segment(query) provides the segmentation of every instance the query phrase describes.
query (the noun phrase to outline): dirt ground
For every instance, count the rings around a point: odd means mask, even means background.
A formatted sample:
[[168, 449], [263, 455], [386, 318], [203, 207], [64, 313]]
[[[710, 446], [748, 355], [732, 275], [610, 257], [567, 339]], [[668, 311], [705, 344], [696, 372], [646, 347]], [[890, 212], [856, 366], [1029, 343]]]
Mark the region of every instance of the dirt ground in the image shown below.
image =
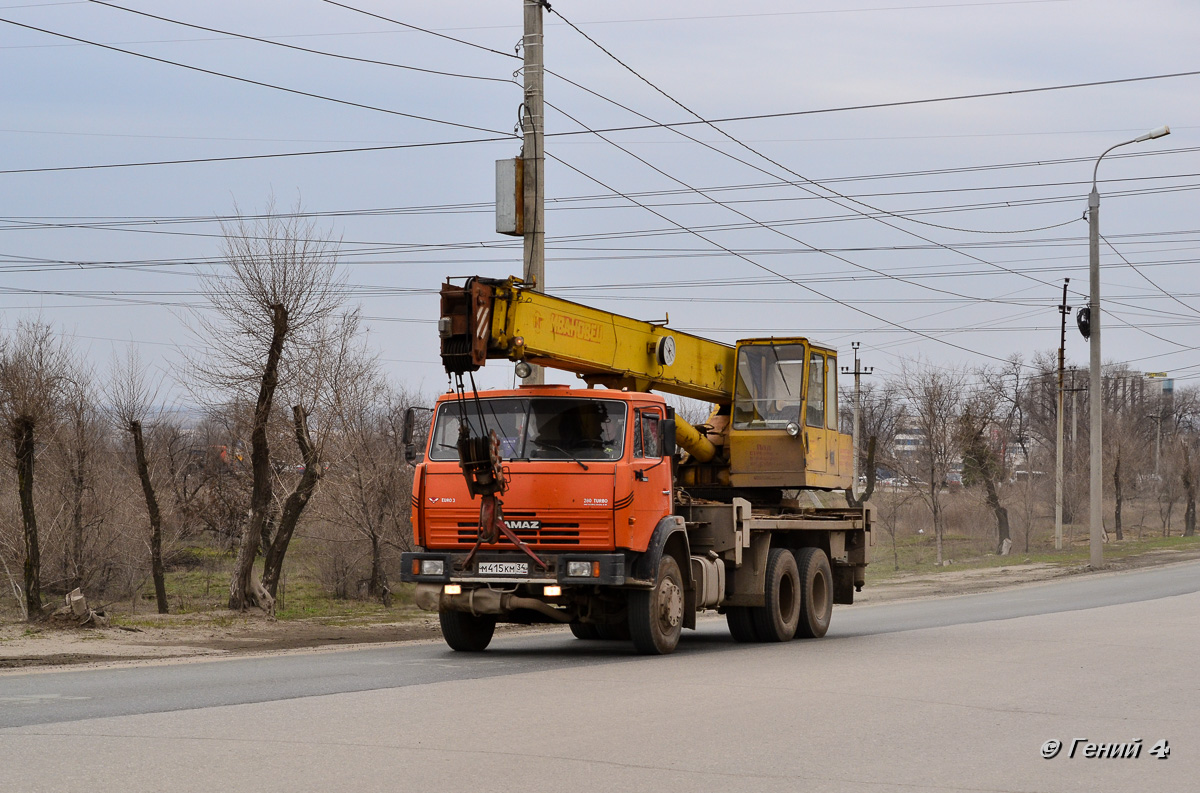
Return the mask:
[[[99, 666], [152, 663], [165, 660], [203, 659], [409, 641], [441, 639], [436, 617], [413, 609], [396, 610], [396, 621], [383, 623], [325, 619], [319, 620], [268, 621], [264, 616], [221, 611], [195, 615], [139, 616], [138, 627], [75, 628], [46, 625], [30, 626], [23, 623], [0, 625], [0, 676], [6, 671], [73, 666]], [[865, 588], [856, 597], [856, 603], [869, 604], [973, 593], [1038, 582], [1071, 575], [1092, 574], [1086, 566], [1025, 563], [1015, 556], [1013, 565], [920, 574], [900, 574]], [[1200, 549], [1173, 551], [1154, 551], [1126, 558], [1105, 566], [1105, 572], [1181, 562], [1200, 558]], [[499, 626], [502, 631], [546, 630], [542, 627]]]

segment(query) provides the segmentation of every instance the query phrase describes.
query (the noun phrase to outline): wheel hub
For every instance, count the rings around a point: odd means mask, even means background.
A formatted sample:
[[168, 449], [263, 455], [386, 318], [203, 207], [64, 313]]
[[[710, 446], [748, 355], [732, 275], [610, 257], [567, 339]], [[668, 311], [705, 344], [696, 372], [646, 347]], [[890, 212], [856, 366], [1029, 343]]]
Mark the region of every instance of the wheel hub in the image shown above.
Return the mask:
[[667, 579], [662, 582], [659, 591], [660, 618], [663, 623], [673, 628], [681, 623], [683, 611], [683, 603], [682, 590], [674, 581]]

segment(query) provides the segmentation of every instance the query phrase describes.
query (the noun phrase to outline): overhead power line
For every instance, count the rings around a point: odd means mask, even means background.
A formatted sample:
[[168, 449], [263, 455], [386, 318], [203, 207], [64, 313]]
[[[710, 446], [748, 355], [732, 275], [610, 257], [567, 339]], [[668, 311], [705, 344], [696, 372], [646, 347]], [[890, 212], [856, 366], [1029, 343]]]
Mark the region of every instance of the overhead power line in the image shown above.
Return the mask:
[[435, 75], [518, 85], [513, 79], [451, 72], [353, 56], [308, 48], [245, 34], [209, 27], [122, 6], [102, 0], [86, 0], [93, 4], [181, 26], [292, 50], [366, 64], [377, 65]]
[[0, 175], [112, 169], [240, 161], [274, 159], [349, 153], [425, 148], [490, 142], [513, 141], [513, 136], [505, 135], [500, 137], [377, 146], [260, 154], [131, 162], [11, 169], [0, 170]]
[[[1134, 77], [1071, 83], [1021, 89], [1002, 90], [919, 99], [837, 106], [825, 108], [732, 116], [709, 119], [622, 126], [601, 130], [607, 132], [621, 132], [680, 127], [804, 116], [923, 105], [979, 99], [1026, 95], [1104, 86], [1200, 76], [1200, 70], [1184, 71]], [[562, 136], [589, 134], [584, 131], [556, 133]]]
[[516, 138], [516, 135], [497, 130], [394, 110], [287, 87], [178, 62], [73, 36], [0, 17], [0, 22], [22, 28], [124, 54], [209, 75], [279, 91], [338, 104], [441, 125]]
[[[826, 294], [802, 282], [798, 281], [734, 251], [723, 245], [673, 220], [649, 207], [642, 206], [647, 210], [684, 231], [692, 234], [714, 246], [770, 274], [783, 281], [787, 281], [829, 301], [888, 325], [904, 330], [909, 330], [902, 325], [844, 301]], [[995, 356], [968, 348], [918, 331], [908, 331], [927, 339], [975, 355], [1001, 360]], [[547, 157], [551, 158], [573, 171], [608, 190], [620, 193], [611, 186], [565, 161], [560, 157], [547, 153]], [[639, 203], [630, 198], [631, 203]]]
[[394, 24], [409, 29], [420, 32], [486, 52], [520, 60], [522, 59], [514, 53], [508, 53], [451, 36], [385, 16], [333, 0], [323, 0], [321, 1], [356, 13]]
[[[793, 183], [795, 187], [815, 195], [808, 185], [821, 188], [837, 198], [822, 197], [847, 210], [860, 212], [842, 202], [846, 201], [870, 210], [870, 214], [860, 213], [888, 227], [982, 263], [1002, 269], [1006, 268], [921, 235], [887, 221], [881, 215], [887, 215], [945, 229], [949, 227], [914, 219], [910, 216], [902, 216], [849, 197], [827, 186], [812, 180], [750, 146], [710, 121], [705, 121], [702, 116], [649, 80], [563, 16], [560, 12], [555, 12], [567, 24], [606, 55], [648, 86], [696, 119], [750, 153], [801, 180], [799, 184]], [[1050, 283], [1026, 275], [1022, 276], [1046, 286]], [[1066, 225], [1061, 222], [1034, 231]], [[952, 229], [960, 232], [965, 229]]]

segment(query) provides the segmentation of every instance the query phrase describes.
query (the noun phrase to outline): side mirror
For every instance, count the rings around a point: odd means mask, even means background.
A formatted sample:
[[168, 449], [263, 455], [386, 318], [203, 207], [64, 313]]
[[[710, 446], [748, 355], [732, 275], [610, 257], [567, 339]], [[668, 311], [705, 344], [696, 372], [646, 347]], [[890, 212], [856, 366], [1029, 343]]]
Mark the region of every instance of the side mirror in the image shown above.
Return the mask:
[[675, 418], [672, 417], [659, 420], [659, 425], [660, 447], [663, 457], [673, 457], [676, 452], [676, 437]]
[[414, 436], [416, 424], [416, 407], [410, 407], [406, 409], [402, 433], [402, 440], [404, 448], [404, 459], [410, 465], [414, 465], [420, 461], [420, 456], [417, 451], [414, 441]]

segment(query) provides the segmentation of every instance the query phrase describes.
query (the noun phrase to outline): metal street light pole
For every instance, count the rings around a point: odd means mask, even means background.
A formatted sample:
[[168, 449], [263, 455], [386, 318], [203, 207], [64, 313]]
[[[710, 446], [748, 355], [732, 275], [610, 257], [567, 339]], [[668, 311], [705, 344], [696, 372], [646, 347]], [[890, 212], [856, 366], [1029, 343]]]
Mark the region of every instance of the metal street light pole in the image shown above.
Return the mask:
[[1158, 138], [1170, 134], [1169, 127], [1164, 125], [1138, 137], [1109, 147], [1097, 158], [1094, 169], [1092, 189], [1088, 200], [1090, 296], [1088, 316], [1090, 328], [1090, 361], [1089, 384], [1090, 428], [1090, 566], [1098, 569], [1103, 563], [1102, 543], [1104, 538], [1102, 506], [1103, 459], [1102, 430], [1103, 403], [1101, 373], [1102, 366], [1100, 332], [1101, 328], [1099, 262], [1099, 214], [1100, 198], [1096, 183], [1099, 165], [1104, 156], [1118, 147]]

